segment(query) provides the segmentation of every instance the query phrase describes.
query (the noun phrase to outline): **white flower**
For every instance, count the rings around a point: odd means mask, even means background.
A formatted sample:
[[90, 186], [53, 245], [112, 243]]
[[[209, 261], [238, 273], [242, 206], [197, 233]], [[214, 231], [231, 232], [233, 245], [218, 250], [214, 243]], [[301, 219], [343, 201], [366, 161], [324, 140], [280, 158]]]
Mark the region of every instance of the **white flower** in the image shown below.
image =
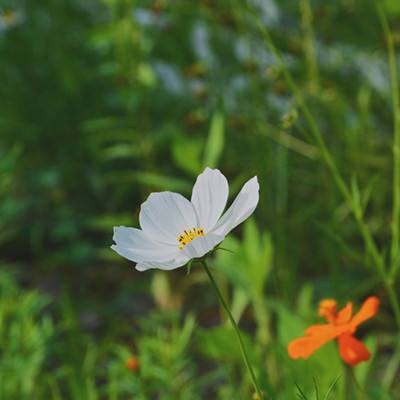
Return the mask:
[[228, 183], [226, 178], [219, 170], [207, 168], [198, 176], [192, 191], [191, 202], [178, 193], [168, 192], [152, 193], [141, 206], [139, 217], [140, 229], [124, 227], [114, 227], [114, 234], [113, 239], [116, 244], [110, 247], [120, 255], [137, 263], [136, 269], [142, 271], [154, 268], [170, 270], [186, 265], [190, 259], [202, 257], [222, 241], [228, 233], [252, 214], [256, 207], [259, 199], [259, 186], [257, 176], [250, 179], [243, 187], [228, 210], [221, 216], [228, 200]]

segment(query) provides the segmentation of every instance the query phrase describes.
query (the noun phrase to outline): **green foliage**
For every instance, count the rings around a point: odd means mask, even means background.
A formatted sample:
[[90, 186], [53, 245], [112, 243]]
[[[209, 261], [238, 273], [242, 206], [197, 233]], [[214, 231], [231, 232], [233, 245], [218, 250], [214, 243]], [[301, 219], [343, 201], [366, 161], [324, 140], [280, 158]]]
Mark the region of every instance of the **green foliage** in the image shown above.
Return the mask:
[[194, 317], [189, 315], [182, 325], [178, 325], [176, 321], [172, 320], [172, 325], [160, 326], [160, 323], [150, 318], [143, 321], [144, 326], [143, 331], [144, 334], [141, 339], [137, 341], [139, 359], [141, 363], [140, 372], [138, 379], [139, 383], [142, 387], [142, 395], [144, 399], [150, 398], [171, 399], [178, 397], [184, 399], [200, 399], [199, 388], [196, 387], [195, 371], [194, 366], [187, 353], [187, 349], [192, 336], [195, 325]]
[[23, 211], [24, 205], [24, 201], [17, 198], [14, 193], [16, 188], [14, 183], [15, 175], [14, 170], [18, 161], [21, 157], [22, 149], [20, 145], [15, 145], [7, 151], [3, 151], [0, 157], [0, 213], [2, 217], [0, 221], [0, 244], [10, 239], [15, 233], [16, 229], [14, 225], [18, 219], [18, 215]]
[[[260, 184], [260, 202], [253, 218], [231, 233], [209, 262], [240, 326], [262, 388], [275, 399], [347, 399], [353, 398], [396, 399], [399, 392], [400, 347], [395, 315], [400, 267], [397, 215], [400, 209], [396, 171], [396, 139], [400, 134], [395, 85], [399, 42], [399, 1], [393, 0], [366, 2], [352, 0], [180, 1], [162, 0], [12, 1], [0, 1], [0, 257], [0, 399], [119, 400], [130, 399], [248, 399], [253, 395], [250, 379], [241, 362], [235, 338], [201, 269], [194, 263], [188, 276], [185, 270], [140, 274], [110, 250], [113, 225], [137, 226], [140, 205], [152, 191], [179, 191], [189, 198], [193, 181], [205, 166], [220, 168], [230, 180], [231, 200], [246, 179], [257, 174]], [[359, 303], [370, 294], [377, 294], [383, 302], [379, 316], [359, 331], [374, 357], [356, 368], [354, 376], [365, 392], [360, 394], [342, 364], [334, 342], [324, 347], [308, 360], [290, 360], [287, 354], [287, 342], [302, 334], [307, 326], [318, 322], [317, 301], [330, 296], [343, 303], [349, 300]], [[127, 371], [124, 362], [134, 353], [141, 365], [138, 372]]]
[[16, 284], [11, 274], [1, 269], [0, 274], [0, 390], [0, 399], [29, 399], [40, 398], [43, 385], [43, 373], [49, 350], [49, 345], [54, 334], [54, 328], [51, 319], [47, 316], [43, 316], [44, 309], [48, 304], [48, 299], [44, 297], [35, 291], [23, 291]]

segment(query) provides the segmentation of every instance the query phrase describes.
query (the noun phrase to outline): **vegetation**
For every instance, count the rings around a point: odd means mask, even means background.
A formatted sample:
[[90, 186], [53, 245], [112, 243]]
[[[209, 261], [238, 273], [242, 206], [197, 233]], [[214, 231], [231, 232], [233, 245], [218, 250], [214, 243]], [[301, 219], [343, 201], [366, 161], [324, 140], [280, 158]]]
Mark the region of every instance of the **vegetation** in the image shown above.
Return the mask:
[[[161, 0], [40, 0], [0, 0], [0, 399], [146, 400], [251, 399], [254, 391], [232, 329], [203, 270], [194, 263], [189, 274], [186, 267], [167, 272], [156, 270], [141, 273], [111, 250], [113, 225], [138, 226], [139, 205], [154, 191], [178, 191], [188, 197], [197, 175], [207, 166], [220, 169], [230, 179], [232, 197], [249, 177], [258, 175], [261, 199], [252, 219], [238, 227], [224, 242], [209, 263], [236, 320], [266, 399], [400, 399], [400, 291], [400, 106], [398, 68], [400, 36], [400, 5], [398, 0], [279, 0], [183, 1]], [[287, 351], [288, 342], [303, 335], [307, 326], [322, 322], [317, 313], [319, 300], [333, 297], [342, 307], [350, 300], [358, 307], [369, 295], [380, 297], [380, 312], [356, 331], [373, 356], [353, 369], [344, 364], [333, 341], [306, 360], [291, 360]], [[139, 367], [127, 368], [127, 359], [135, 357]]]

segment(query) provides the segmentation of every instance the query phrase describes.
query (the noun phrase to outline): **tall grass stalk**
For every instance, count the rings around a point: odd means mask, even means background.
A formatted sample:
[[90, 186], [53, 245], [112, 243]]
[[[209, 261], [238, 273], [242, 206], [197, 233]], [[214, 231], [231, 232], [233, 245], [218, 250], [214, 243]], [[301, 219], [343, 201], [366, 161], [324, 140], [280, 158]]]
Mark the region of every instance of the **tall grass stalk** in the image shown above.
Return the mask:
[[[399, 300], [395, 291], [392, 276], [385, 266], [384, 258], [380, 252], [366, 221], [365, 222], [363, 207], [358, 198], [350, 188], [341, 175], [333, 157], [328, 148], [316, 121], [305, 100], [302, 91], [293, 78], [271, 36], [268, 30], [262, 22], [257, 14], [250, 4], [246, 1], [246, 6], [249, 11], [254, 17], [258, 28], [267, 46], [274, 56], [283, 74], [285, 81], [292, 92], [310, 130], [311, 135], [315, 143], [321, 154], [321, 158], [326, 165], [332, 177], [353, 215], [356, 221], [368, 253], [371, 257], [373, 261], [377, 271], [386, 290], [393, 310], [397, 326], [400, 332], [400, 307]], [[394, 217], [398, 218], [400, 211], [400, 187], [395, 187], [394, 191], [399, 192], [393, 197], [397, 199], [394, 205]], [[400, 164], [398, 148], [395, 144], [396, 163]], [[394, 231], [396, 242], [398, 247], [398, 226]], [[400, 132], [396, 137], [395, 142], [400, 140]], [[396, 174], [396, 179], [400, 179]]]
[[396, 336], [395, 339], [395, 348], [393, 354], [393, 355], [390, 359], [387, 364], [387, 366], [382, 379], [383, 385], [386, 389], [389, 389], [393, 383], [396, 378], [397, 371], [399, 370], [400, 362], [400, 337]]
[[310, 0], [300, 0], [299, 7], [300, 7], [301, 19], [302, 27], [304, 31], [304, 42], [303, 46], [307, 65], [308, 69], [308, 75], [310, 87], [311, 92], [318, 92], [319, 88], [319, 72], [315, 46], [315, 35], [313, 25], [313, 15], [311, 7]]

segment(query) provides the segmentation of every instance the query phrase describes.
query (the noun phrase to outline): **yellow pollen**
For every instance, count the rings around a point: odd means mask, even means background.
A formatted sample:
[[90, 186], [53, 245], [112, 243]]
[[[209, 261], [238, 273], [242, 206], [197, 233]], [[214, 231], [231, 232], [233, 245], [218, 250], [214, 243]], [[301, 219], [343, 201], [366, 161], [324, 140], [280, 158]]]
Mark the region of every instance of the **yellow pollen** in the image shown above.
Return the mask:
[[178, 248], [181, 250], [189, 243], [195, 238], [201, 236], [205, 236], [204, 232], [204, 228], [197, 228], [193, 227], [193, 228], [188, 230], [184, 230], [182, 234], [178, 235], [177, 239], [179, 243]]

